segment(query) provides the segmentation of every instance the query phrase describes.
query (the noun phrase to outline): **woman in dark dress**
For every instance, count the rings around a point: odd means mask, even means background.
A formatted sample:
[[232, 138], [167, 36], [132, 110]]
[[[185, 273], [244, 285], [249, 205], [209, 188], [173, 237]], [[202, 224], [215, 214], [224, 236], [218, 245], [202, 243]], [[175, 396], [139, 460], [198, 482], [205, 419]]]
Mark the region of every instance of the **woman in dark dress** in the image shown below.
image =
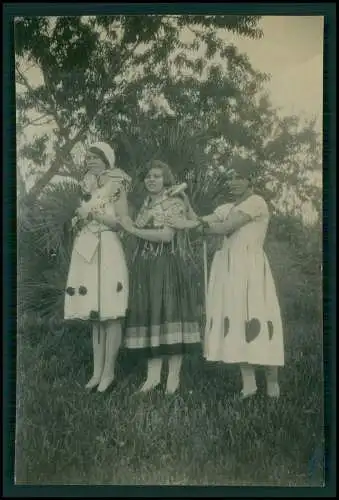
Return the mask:
[[185, 218], [187, 209], [184, 201], [178, 196], [170, 196], [170, 190], [174, 183], [174, 178], [168, 166], [160, 161], [152, 161], [144, 181], [148, 194], [134, 224], [127, 216], [120, 221], [122, 228], [139, 239], [130, 272], [130, 287], [129, 308], [126, 320], [125, 345], [127, 349], [138, 349], [149, 357], [147, 378], [140, 390], [145, 393], [159, 385], [164, 356], [168, 356], [169, 370], [167, 381], [166, 394], [172, 394], [178, 389], [183, 355], [201, 347], [201, 341], [197, 317], [197, 307], [193, 293], [194, 287], [187, 263], [188, 255], [184, 247], [184, 233], [168, 227], [164, 223], [166, 217]]

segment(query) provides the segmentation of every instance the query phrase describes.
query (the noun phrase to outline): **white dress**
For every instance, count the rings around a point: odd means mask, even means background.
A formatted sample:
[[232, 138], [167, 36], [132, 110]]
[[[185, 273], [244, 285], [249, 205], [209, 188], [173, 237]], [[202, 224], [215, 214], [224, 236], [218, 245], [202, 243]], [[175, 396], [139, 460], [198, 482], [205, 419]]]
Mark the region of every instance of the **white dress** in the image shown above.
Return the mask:
[[[125, 316], [128, 302], [128, 271], [125, 257], [121, 242], [118, 234], [102, 224], [93, 221], [87, 223], [77, 236], [74, 241], [65, 294], [64, 313], [65, 319], [95, 320], [100, 321], [110, 320]], [[91, 200], [87, 202], [97, 210], [115, 217], [114, 201], [124, 187], [124, 177], [119, 169], [114, 169], [110, 178], [103, 186], [91, 189]]]
[[224, 238], [222, 249], [215, 254], [210, 271], [207, 302], [207, 318], [204, 345], [204, 357], [209, 361], [221, 361], [227, 363], [247, 363], [259, 365], [284, 366], [284, 346], [281, 316], [276, 290], [269, 263], [263, 248], [269, 220], [269, 213], [267, 205], [263, 198], [257, 195], [252, 195], [238, 205], [224, 205], [217, 208], [215, 212], [221, 222], [225, 220], [230, 212], [238, 210], [251, 216], [252, 220], [228, 237]]

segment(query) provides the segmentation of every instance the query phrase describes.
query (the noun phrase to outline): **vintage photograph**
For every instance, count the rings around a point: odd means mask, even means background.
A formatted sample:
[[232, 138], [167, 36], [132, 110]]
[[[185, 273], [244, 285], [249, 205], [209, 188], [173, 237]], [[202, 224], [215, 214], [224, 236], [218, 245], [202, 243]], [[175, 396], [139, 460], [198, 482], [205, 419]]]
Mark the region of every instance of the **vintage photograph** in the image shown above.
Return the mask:
[[14, 21], [17, 184], [17, 354], [15, 468], [15, 485], [115, 485], [324, 487], [325, 483], [322, 260], [323, 98], [324, 17], [320, 16], [180, 15], [17, 16]]

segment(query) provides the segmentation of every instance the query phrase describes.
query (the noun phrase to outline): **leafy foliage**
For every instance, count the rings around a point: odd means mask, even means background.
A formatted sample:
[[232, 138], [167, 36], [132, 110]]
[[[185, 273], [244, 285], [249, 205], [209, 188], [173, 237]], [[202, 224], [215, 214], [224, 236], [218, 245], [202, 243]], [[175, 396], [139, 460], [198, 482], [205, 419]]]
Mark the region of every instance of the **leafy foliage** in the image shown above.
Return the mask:
[[[62, 297], [72, 241], [69, 222], [77, 203], [77, 189], [75, 185], [63, 184], [53, 186], [48, 184], [56, 173], [66, 173], [76, 178], [81, 176], [81, 170], [72, 153], [74, 146], [96, 138], [114, 144], [119, 166], [128, 172], [134, 181], [130, 202], [133, 216], [144, 195], [141, 181], [148, 161], [152, 158], [159, 158], [170, 165], [178, 181], [186, 181], [193, 206], [199, 213], [208, 213], [227, 199], [226, 184], [228, 166], [239, 157], [248, 156], [260, 167], [256, 187], [270, 203], [273, 214], [268, 246], [274, 259], [280, 244], [285, 248], [286, 264], [293, 266], [294, 279], [298, 275], [298, 288], [286, 280], [277, 261], [278, 277], [282, 284], [282, 294], [292, 298], [285, 306], [291, 316], [299, 306], [312, 308], [318, 298], [317, 291], [309, 298], [309, 290], [319, 290], [320, 228], [307, 229], [300, 221], [298, 205], [281, 205], [284, 195], [289, 200], [294, 192], [300, 202], [311, 201], [321, 219], [321, 190], [309, 181], [309, 176], [321, 167], [321, 150], [312, 120], [304, 125], [295, 117], [280, 118], [263, 91], [267, 76], [254, 70], [246, 55], [240, 54], [236, 47], [222, 39], [225, 30], [254, 38], [261, 36], [257, 17], [244, 16], [115, 16], [36, 18], [18, 18], [15, 25], [18, 88], [17, 103], [19, 124], [22, 130], [29, 123], [47, 123], [50, 119], [55, 126], [52, 139], [53, 157], [49, 162], [48, 134], [43, 134], [20, 150], [20, 156], [40, 167], [42, 174], [28, 195], [21, 189], [24, 198], [19, 203], [19, 244], [21, 285], [20, 302], [26, 309], [40, 307], [42, 314], [61, 314]], [[33, 88], [24, 69], [31, 63], [41, 72], [41, 83]], [[201, 244], [193, 239], [192, 244], [194, 260], [198, 264], [197, 279], [202, 284]], [[132, 247], [132, 240], [124, 235], [124, 244], [128, 254]], [[218, 243], [210, 241], [208, 247], [210, 260]], [[180, 36], [184, 30], [192, 35], [186, 42]], [[160, 95], [166, 105], [164, 110], [159, 104]], [[33, 121], [29, 116], [33, 110], [37, 116]], [[289, 288], [293, 289], [298, 296], [291, 294]]]
[[[170, 94], [173, 87], [187, 86], [187, 91], [200, 92], [198, 79], [180, 73], [183, 66], [194, 69], [197, 63], [188, 56], [191, 46], [199, 47], [204, 43], [207, 48], [206, 61], [210, 60], [219, 50], [222, 59], [231, 59], [230, 68], [242, 67], [245, 58], [236, 55], [236, 50], [222, 50], [224, 46], [220, 34], [226, 30], [257, 38], [261, 33], [257, 26], [259, 18], [239, 16], [98, 16], [96, 17], [18, 18], [15, 23], [15, 34], [17, 59], [16, 72], [17, 83], [22, 90], [17, 102], [22, 117], [33, 111], [53, 120], [55, 161], [51, 162], [42, 177], [33, 188], [30, 195], [33, 200], [49, 181], [63, 166], [68, 155], [79, 141], [83, 141], [92, 130], [108, 131], [111, 136], [135, 116], [139, 101], [145, 88], [154, 93], [165, 91]], [[39, 70], [42, 82], [33, 88], [25, 72], [28, 63]], [[220, 69], [215, 66], [210, 72], [210, 82], [222, 81]], [[183, 42], [180, 36], [184, 28], [193, 34], [193, 42]], [[251, 70], [253, 77], [258, 79], [260, 75]], [[178, 95], [174, 92], [171, 106]], [[177, 107], [182, 105], [178, 99]]]
[[39, 201], [33, 206], [22, 205], [18, 218], [18, 274], [20, 286], [18, 292], [18, 306], [20, 311], [29, 310], [40, 311], [42, 316], [54, 316], [61, 317], [62, 313], [65, 286], [73, 239], [70, 222], [75, 210], [79, 203], [79, 193], [76, 184], [65, 184], [50, 187]]

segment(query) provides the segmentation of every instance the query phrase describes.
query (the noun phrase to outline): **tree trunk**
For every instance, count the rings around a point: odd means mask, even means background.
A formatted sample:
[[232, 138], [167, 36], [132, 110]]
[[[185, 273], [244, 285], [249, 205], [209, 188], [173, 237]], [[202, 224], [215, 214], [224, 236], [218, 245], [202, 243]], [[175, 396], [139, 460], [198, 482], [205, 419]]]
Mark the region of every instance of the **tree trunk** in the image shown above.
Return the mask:
[[51, 164], [50, 168], [40, 177], [35, 184], [31, 189], [26, 196], [25, 200], [27, 203], [31, 203], [35, 201], [39, 196], [42, 191], [45, 187], [58, 172], [64, 163], [66, 157], [71, 152], [73, 148], [83, 137], [87, 130], [87, 126], [86, 129], [81, 130], [75, 137], [67, 142], [64, 146], [57, 150], [56, 155], [54, 159]]

